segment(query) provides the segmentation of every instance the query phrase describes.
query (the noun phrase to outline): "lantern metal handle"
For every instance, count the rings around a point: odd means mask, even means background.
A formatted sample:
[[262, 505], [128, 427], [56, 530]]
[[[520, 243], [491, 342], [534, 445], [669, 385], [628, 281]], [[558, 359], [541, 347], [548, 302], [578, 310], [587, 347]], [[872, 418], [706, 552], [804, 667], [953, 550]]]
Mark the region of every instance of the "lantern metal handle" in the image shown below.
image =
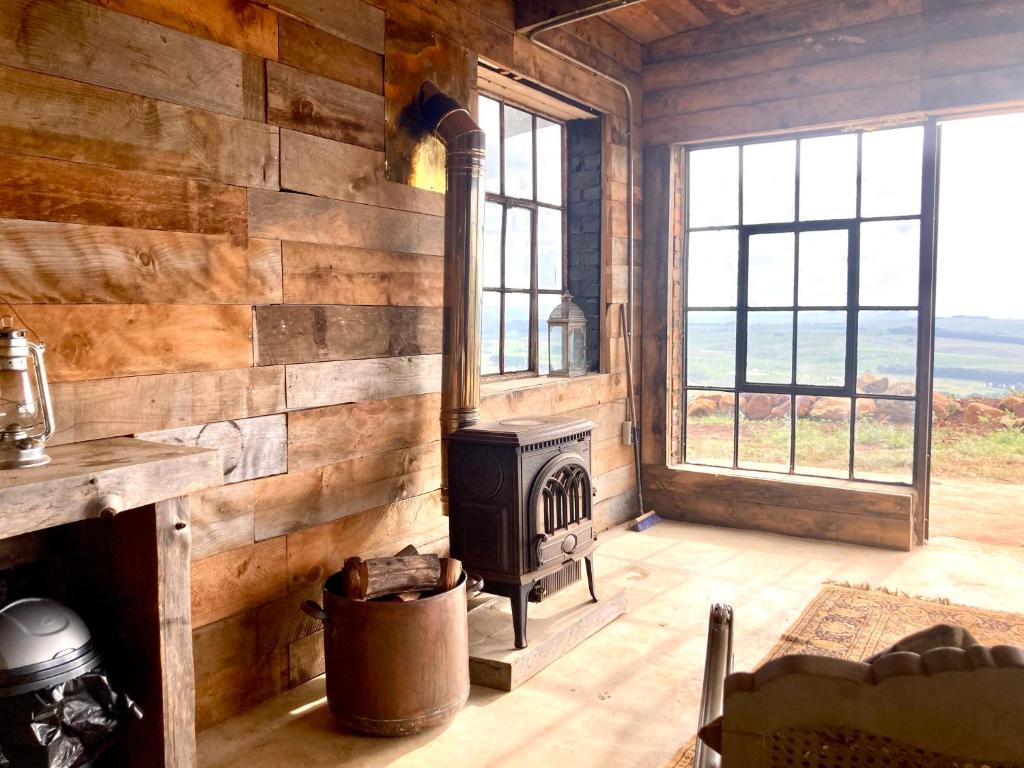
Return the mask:
[[35, 343], [29, 342], [28, 345], [35, 363], [37, 383], [42, 401], [45, 426], [41, 439], [45, 442], [52, 438], [55, 433], [55, 422], [45, 366], [44, 359], [45, 345], [41, 343]]

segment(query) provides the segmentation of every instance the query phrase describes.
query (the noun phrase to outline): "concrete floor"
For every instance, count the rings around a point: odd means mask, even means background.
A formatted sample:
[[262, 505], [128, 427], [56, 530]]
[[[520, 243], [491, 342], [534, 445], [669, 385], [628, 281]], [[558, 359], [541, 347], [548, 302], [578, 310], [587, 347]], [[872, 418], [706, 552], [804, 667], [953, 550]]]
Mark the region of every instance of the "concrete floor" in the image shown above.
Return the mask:
[[345, 735], [332, 726], [320, 678], [200, 735], [200, 764], [205, 768], [235, 766], [249, 768], [372, 766], [542, 767], [660, 768], [694, 733], [701, 688], [708, 606], [717, 600], [731, 603], [737, 612], [736, 663], [739, 670], [754, 667], [827, 580], [848, 580], [1002, 610], [1024, 612], [1024, 548], [996, 546], [943, 537], [914, 552], [902, 553], [756, 533], [664, 522], [639, 535], [620, 529], [606, 533], [597, 556], [599, 584], [624, 586], [629, 590], [630, 612], [510, 694], [474, 687], [469, 703], [450, 726], [407, 739], [385, 740]]
[[1024, 484], [1015, 484], [932, 477], [930, 507], [930, 532], [932, 536], [942, 537], [946, 536], [999, 545], [1024, 546]]

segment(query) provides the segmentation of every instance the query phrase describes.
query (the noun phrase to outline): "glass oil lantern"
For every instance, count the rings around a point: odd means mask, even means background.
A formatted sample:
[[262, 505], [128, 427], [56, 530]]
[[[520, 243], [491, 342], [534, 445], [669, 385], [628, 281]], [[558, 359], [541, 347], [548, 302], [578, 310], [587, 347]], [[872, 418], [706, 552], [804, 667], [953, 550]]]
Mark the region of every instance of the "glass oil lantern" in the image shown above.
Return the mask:
[[0, 320], [0, 469], [22, 468], [43, 465], [50, 461], [44, 450], [45, 441], [51, 438], [55, 431], [52, 407], [43, 357], [44, 345], [28, 342], [25, 329], [14, 328], [12, 316], [3, 316]]
[[582, 375], [587, 372], [586, 347], [586, 317], [578, 305], [574, 303], [570, 294], [565, 292], [562, 297], [562, 301], [551, 313], [548, 319], [548, 340], [549, 376], [570, 377]]

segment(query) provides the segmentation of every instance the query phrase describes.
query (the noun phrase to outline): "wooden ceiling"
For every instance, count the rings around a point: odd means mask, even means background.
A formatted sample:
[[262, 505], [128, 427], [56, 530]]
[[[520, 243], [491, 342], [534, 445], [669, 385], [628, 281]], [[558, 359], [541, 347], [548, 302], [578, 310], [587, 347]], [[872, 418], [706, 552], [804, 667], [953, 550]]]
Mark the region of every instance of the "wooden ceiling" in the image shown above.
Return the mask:
[[762, 13], [807, 2], [809, 0], [646, 0], [603, 14], [603, 18], [636, 41], [646, 43], [680, 33], [743, 16]]

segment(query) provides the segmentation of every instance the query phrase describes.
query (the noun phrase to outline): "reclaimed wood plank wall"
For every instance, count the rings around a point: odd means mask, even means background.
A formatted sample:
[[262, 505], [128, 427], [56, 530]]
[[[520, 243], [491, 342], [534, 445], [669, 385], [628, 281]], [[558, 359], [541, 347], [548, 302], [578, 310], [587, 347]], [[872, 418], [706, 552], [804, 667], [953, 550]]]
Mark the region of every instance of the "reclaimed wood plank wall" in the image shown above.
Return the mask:
[[682, 33], [644, 46], [644, 138], [651, 145], [720, 139], [822, 125], [832, 125], [900, 115], [913, 115], [1024, 101], [1024, 5], [1017, 0], [821, 0]]
[[[433, 552], [447, 547], [447, 523], [439, 508], [439, 388], [443, 196], [385, 180], [383, 64], [386, 16], [445, 35], [474, 53], [605, 111], [604, 373], [538, 386], [485, 386], [485, 419], [524, 413], [572, 413], [596, 421], [594, 457], [600, 527], [612, 525], [633, 513], [631, 452], [618, 441], [626, 390], [618, 307], [625, 299], [625, 155], [622, 93], [515, 36], [511, 1], [277, 0], [0, 0], [0, 294], [47, 344], [60, 444], [123, 435], [220, 448], [226, 485], [199, 495], [193, 504], [192, 599], [199, 728], [208, 726], [321, 671], [318, 629], [297, 608], [348, 555], [389, 555], [409, 542]], [[628, 81], [640, 101], [640, 46], [601, 22], [559, 33], [558, 44]]]

